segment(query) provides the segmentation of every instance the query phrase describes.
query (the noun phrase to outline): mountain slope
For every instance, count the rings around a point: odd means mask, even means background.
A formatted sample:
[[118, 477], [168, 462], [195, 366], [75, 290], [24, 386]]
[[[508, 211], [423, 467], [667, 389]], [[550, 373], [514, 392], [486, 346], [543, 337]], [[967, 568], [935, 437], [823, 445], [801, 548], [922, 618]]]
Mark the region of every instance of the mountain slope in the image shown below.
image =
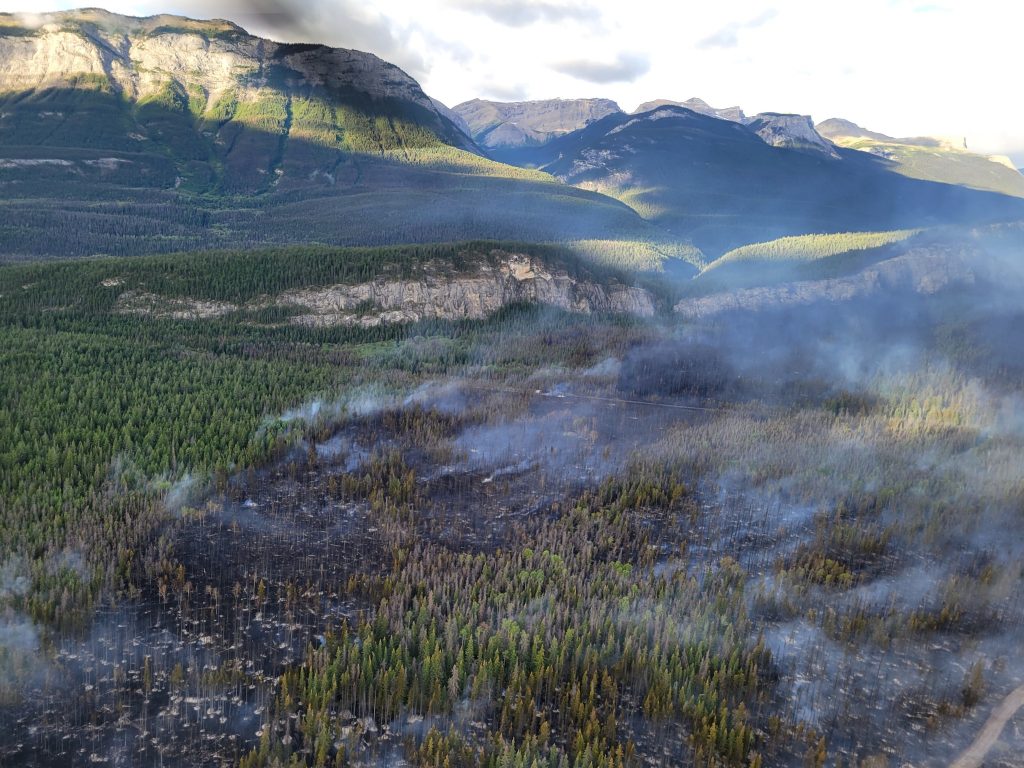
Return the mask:
[[469, 127], [469, 133], [481, 146], [491, 150], [540, 145], [585, 126], [609, 114], [621, 112], [617, 104], [609, 99], [558, 99], [538, 101], [504, 103], [475, 99], [455, 106], [452, 110], [463, 119]]
[[715, 108], [700, 98], [691, 98], [683, 102], [661, 99], [646, 102], [640, 105], [634, 110], [632, 114], [641, 114], [665, 106], [674, 106], [683, 107], [704, 115], [741, 123], [746, 117], [741, 107]]
[[837, 145], [869, 153], [884, 159], [896, 172], [912, 178], [958, 185], [1024, 198], [1024, 177], [1006, 157], [974, 154], [958, 143], [928, 137], [896, 138], [868, 130], [847, 120], [831, 119], [818, 124], [818, 131]]
[[[93, 9], [48, 15], [34, 26], [17, 26], [20, 17], [5, 15], [0, 25], [0, 93], [13, 94], [4, 101], [3, 144], [91, 147], [135, 152], [162, 151], [187, 162], [189, 179], [200, 185], [211, 172], [221, 184], [250, 191], [302, 175], [325, 161], [313, 151], [291, 151], [292, 138], [325, 148], [379, 153], [406, 147], [424, 149], [447, 145], [476, 152], [473, 143], [443, 114], [406, 73], [371, 54], [316, 45], [283, 45], [253, 37], [227, 21], [200, 22], [166, 15], [135, 20]], [[114, 96], [133, 110], [120, 110], [105, 96]], [[63, 89], [74, 93], [62, 99]]]
[[712, 257], [743, 244], [808, 233], [891, 230], [1022, 215], [1024, 205], [1015, 199], [954, 186], [914, 180], [892, 172], [886, 160], [837, 147], [829, 153], [770, 146], [749, 127], [703, 115], [684, 108], [667, 106], [639, 115], [614, 114], [540, 148], [521, 149], [514, 160], [520, 165], [542, 169], [571, 184], [611, 195], [628, 203], [646, 218], [693, 242]]
[[370, 54], [315, 45], [286, 45], [256, 38], [232, 23], [163, 16], [138, 19], [87, 9], [34, 17], [0, 15], [0, 253], [4, 259], [53, 255], [126, 254], [278, 242], [357, 244], [451, 240], [469, 237], [546, 241], [587, 240], [633, 243], [648, 249], [648, 265], [662, 258], [648, 246], [665, 236], [617, 201], [562, 185], [547, 175], [487, 160], [442, 107], [429, 98], [411, 76]]

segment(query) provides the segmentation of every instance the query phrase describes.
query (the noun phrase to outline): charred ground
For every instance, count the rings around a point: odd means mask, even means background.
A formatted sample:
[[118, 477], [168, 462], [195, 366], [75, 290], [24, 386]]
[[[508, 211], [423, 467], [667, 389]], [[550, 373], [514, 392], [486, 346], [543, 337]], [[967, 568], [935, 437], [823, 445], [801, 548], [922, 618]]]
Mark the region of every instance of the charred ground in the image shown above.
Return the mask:
[[[232, 403], [209, 411], [216, 427], [241, 420], [250, 437], [232, 455], [186, 441], [189, 413], [157, 423], [172, 436], [165, 453], [138, 454], [151, 427], [135, 417], [114, 423], [127, 435], [115, 474], [105, 464], [79, 506], [66, 488], [63, 540], [46, 548], [23, 526], [3, 564], [3, 762], [16, 765], [127, 764], [696, 765], [945, 764], [973, 740], [989, 711], [1024, 679], [1018, 636], [1024, 611], [1021, 453], [1018, 283], [1005, 279], [927, 295], [893, 293], [865, 301], [722, 315], [702, 324], [587, 316], [517, 306], [490, 320], [376, 329], [283, 329], [270, 317], [215, 321], [121, 320], [46, 296], [46, 308], [4, 326], [25, 361], [57, 377], [56, 364], [146, 339], [146, 354], [121, 359], [136, 379], [197, 356], [224, 377], [167, 381], [189, 407]], [[61, 408], [23, 399], [9, 402], [4, 424], [29, 449], [32, 424]], [[1014, 766], [1020, 738], [1009, 728], [987, 757], [993, 765]], [[5, 495], [5, 526], [33, 509]], [[295, 389], [259, 394], [268, 370]], [[118, 385], [130, 417], [141, 390]]]

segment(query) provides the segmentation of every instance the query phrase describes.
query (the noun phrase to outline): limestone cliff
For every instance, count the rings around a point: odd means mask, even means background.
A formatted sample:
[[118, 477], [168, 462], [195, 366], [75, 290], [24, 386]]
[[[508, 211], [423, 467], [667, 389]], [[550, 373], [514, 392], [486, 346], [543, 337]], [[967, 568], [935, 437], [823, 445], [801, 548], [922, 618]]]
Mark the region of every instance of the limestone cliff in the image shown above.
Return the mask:
[[313, 288], [287, 292], [276, 298], [279, 305], [303, 310], [294, 321], [309, 325], [350, 325], [373, 326], [383, 323], [412, 322], [427, 319], [482, 319], [511, 304], [518, 303], [540, 304], [578, 313], [609, 312], [651, 316], [655, 311], [651, 295], [643, 289], [614, 284], [605, 285], [587, 280], [578, 280], [563, 272], [550, 270], [539, 260], [520, 254], [507, 254], [497, 268], [481, 264], [475, 272], [454, 277], [443, 274], [429, 274], [417, 279], [397, 280], [384, 278], [368, 283]]
[[932, 294], [952, 286], [974, 284], [979, 277], [975, 252], [965, 247], [948, 247], [931, 246], [911, 249], [904, 254], [881, 262], [851, 276], [786, 283], [782, 285], [744, 289], [702, 297], [685, 299], [675, 304], [675, 312], [687, 320], [702, 320], [727, 311], [758, 311], [784, 306], [796, 306], [822, 302], [840, 302], [869, 297], [884, 291], [900, 291], [921, 294]]
[[524, 254], [496, 252], [497, 262], [483, 262], [456, 274], [432, 264], [423, 264], [415, 276], [400, 278], [382, 275], [368, 282], [305, 287], [267, 296], [242, 306], [226, 302], [161, 296], [134, 288], [122, 292], [116, 310], [124, 314], [137, 314], [173, 319], [205, 319], [223, 316], [241, 310], [276, 306], [295, 310], [290, 322], [311, 326], [355, 326], [368, 327], [433, 319], [482, 319], [513, 303], [539, 304], [577, 313], [609, 312], [649, 317], [655, 313], [655, 301], [648, 291], [609, 280], [605, 281], [574, 277], [564, 270], [551, 268], [539, 259]]
[[349, 98], [354, 94], [372, 100], [392, 100], [419, 109], [428, 126], [472, 149], [472, 144], [411, 77], [397, 67], [370, 53], [311, 44], [282, 44], [255, 37], [231, 22], [221, 20], [201, 21], [166, 14], [139, 19], [92, 9], [41, 14], [0, 14], [0, 92], [38, 91], [45, 88], [86, 86], [110, 90], [140, 104], [148, 100], [185, 102], [194, 114], [222, 121], [237, 104], [252, 104], [264, 97], [266, 89], [289, 92], [308, 88]]
[[791, 114], [763, 113], [742, 121], [770, 146], [814, 152], [836, 159], [840, 157], [834, 145], [818, 133], [812, 119], [808, 116]]

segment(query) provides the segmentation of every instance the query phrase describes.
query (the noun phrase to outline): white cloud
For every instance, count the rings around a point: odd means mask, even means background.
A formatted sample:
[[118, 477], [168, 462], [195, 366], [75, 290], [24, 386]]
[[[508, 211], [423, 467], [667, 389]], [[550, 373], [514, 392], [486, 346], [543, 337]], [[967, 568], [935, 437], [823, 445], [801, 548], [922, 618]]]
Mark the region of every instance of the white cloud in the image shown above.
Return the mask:
[[731, 21], [709, 36], [698, 42], [698, 48], [727, 48], [736, 47], [739, 43], [739, 33], [745, 29], [756, 29], [769, 22], [777, 16], [777, 11], [771, 8], [748, 20], [742, 21]]
[[647, 55], [632, 53], [621, 53], [612, 61], [602, 60], [578, 59], [566, 61], [560, 61], [550, 64], [553, 70], [584, 82], [602, 84], [625, 82], [634, 82], [650, 70], [650, 63]]
[[[232, 17], [255, 32], [292, 40], [305, 38], [372, 51], [411, 71], [430, 94], [451, 105], [480, 95], [517, 94], [524, 98], [608, 96], [628, 109], [651, 98], [683, 99], [698, 95], [714, 105], [740, 104], [749, 113], [772, 110], [808, 113], [818, 120], [839, 115], [888, 134], [966, 136], [973, 150], [1012, 153], [1024, 165], [1024, 101], [1016, 97], [1015, 79], [1024, 24], [1024, 4], [995, 0], [868, 0], [840, 5], [812, 0], [720, 0], [714, 3], [667, 4], [662, 0], [382, 0], [214, 0], [113, 0], [109, 10], [132, 13], [181, 12]], [[24, 5], [0, 1], [0, 10], [24, 10]]]

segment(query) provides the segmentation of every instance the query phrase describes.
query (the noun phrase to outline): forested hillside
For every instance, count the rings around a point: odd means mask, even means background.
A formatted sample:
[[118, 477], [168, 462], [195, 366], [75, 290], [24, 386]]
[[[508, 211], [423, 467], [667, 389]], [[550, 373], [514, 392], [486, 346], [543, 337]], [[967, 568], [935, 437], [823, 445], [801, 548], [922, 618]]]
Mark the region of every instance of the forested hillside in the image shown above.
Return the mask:
[[[381, 275], [399, 278], [420, 274], [427, 267], [446, 281], [496, 260], [494, 243], [376, 249], [300, 248], [168, 255], [129, 259], [96, 259], [0, 267], [0, 439], [0, 525], [3, 531], [0, 563], [14, 556], [27, 558], [35, 584], [24, 608], [37, 621], [73, 621], [102, 589], [124, 589], [132, 580], [135, 550], [162, 517], [166, 492], [194, 478], [198, 485], [262, 463], [289, 445], [289, 425], [274, 418], [311, 399], [333, 396], [354, 384], [387, 379], [391, 387], [412, 386], [421, 376], [444, 372], [452, 365], [465, 364], [469, 342], [489, 324], [448, 322], [364, 327], [310, 327], [292, 322], [299, 309], [267, 304], [218, 317], [196, 312], [192, 320], [133, 310], [124, 300], [142, 291], [166, 301], [189, 300], [193, 306], [219, 302], [246, 302], [290, 289], [370, 281]], [[606, 284], [626, 275], [586, 263], [567, 249], [506, 245], [574, 278]], [[396, 357], [398, 341], [422, 335], [453, 338], [426, 359]], [[49, 567], [66, 547], [85, 554], [89, 570], [77, 574]], [[491, 330], [515, 325], [520, 308], [508, 307]], [[555, 350], [521, 350], [515, 354], [574, 354], [572, 347]], [[112, 510], [125, 509], [123, 525]]]
[[449, 241], [477, 237], [555, 242], [602, 241], [637, 250], [639, 267], [655, 267], [684, 245], [615, 200], [558, 183], [548, 175], [489, 161], [403, 71], [368, 54], [314, 45], [280, 45], [251, 36], [232, 24], [167, 17], [132, 19], [96, 10], [49, 15], [41, 26], [25, 27], [21, 17], [6, 15], [0, 28], [0, 57], [9, 64], [0, 78], [0, 180], [6, 190], [0, 205], [0, 259], [165, 252], [256, 244], [321, 242], [354, 246]]
[[[831, 154], [801, 149], [799, 139], [774, 147], [748, 127], [670, 104], [636, 115], [613, 114], [540, 147], [506, 150], [505, 158], [520, 165], [543, 170], [577, 187], [597, 191], [623, 201], [646, 219], [697, 245], [711, 260], [737, 247], [784, 237], [809, 234], [898, 229], [1015, 218], [1024, 212], [1021, 199], [946, 183], [910, 178], [894, 171], [886, 159], [850, 149], [828, 149]], [[800, 127], [814, 131], [805, 118]]]

